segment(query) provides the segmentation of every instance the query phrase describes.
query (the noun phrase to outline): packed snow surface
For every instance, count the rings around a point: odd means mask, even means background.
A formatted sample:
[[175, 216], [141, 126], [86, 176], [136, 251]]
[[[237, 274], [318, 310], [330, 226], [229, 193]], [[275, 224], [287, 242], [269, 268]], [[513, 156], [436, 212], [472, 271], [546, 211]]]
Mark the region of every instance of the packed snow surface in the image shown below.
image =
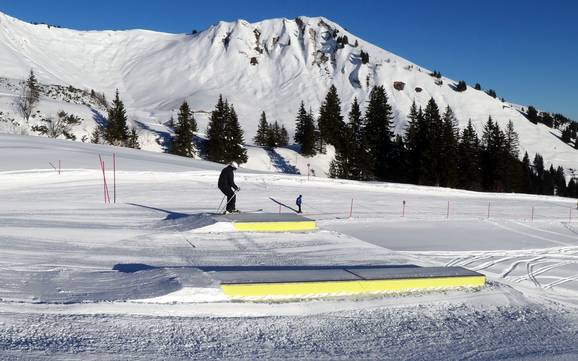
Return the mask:
[[[233, 232], [229, 224], [210, 220], [222, 197], [215, 184], [222, 165], [149, 152], [33, 137], [0, 135], [0, 354], [3, 359], [113, 360], [256, 359], [299, 359], [470, 360], [572, 360], [578, 358], [578, 276], [578, 213], [575, 200], [540, 196], [478, 193], [458, 190], [385, 183], [365, 183], [240, 170], [235, 179], [242, 189], [237, 206], [242, 210], [280, 211], [270, 197], [292, 206], [297, 195], [303, 194], [305, 215], [318, 220], [319, 232], [270, 234]], [[410, 264], [421, 266], [461, 266], [486, 274], [489, 283], [484, 289], [376, 296], [372, 298], [338, 298], [284, 302], [239, 303], [229, 301], [215, 281], [197, 267], [204, 266], [250, 266], [377, 265]], [[113, 191], [112, 153], [116, 155], [117, 204], [105, 204], [99, 153], [105, 163], [109, 190]]]

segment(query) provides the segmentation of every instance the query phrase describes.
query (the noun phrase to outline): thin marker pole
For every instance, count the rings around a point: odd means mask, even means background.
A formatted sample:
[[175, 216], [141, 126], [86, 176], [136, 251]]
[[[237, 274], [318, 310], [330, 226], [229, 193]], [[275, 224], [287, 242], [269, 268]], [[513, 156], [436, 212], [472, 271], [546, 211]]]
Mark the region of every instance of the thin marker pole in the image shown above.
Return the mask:
[[446, 218], [449, 219], [450, 209], [450, 201], [448, 201], [447, 206], [447, 213]]
[[406, 202], [407, 201], [403, 200], [402, 205], [402, 217], [406, 216], [405, 215], [405, 210]]
[[106, 196], [108, 205], [109, 203], [110, 205], [110, 197], [107, 180], [106, 181], [105, 164], [104, 160], [102, 164], [103, 166], [103, 173], [105, 188]]
[[108, 189], [106, 178], [105, 169], [105, 164], [100, 154], [99, 153], [99, 158], [103, 175], [104, 189], [104, 199], [105, 203], [110, 203], [110, 198], [109, 194]]
[[352, 214], [353, 208], [354, 199], [352, 197], [351, 202], [350, 209], [349, 218], [352, 218]]
[[100, 168], [103, 174], [103, 187], [104, 203], [106, 203], [106, 183], [104, 181], [104, 171], [102, 159], [100, 153], [99, 155], [99, 162]]
[[114, 152], [113, 154], [113, 194], [114, 202], [116, 205], [116, 156]]
[[534, 217], [534, 206], [532, 207], [531, 216], [531, 220], [533, 223]]
[[488, 205], [488, 209], [487, 216], [488, 220], [490, 217], [490, 211], [491, 203], [489, 200]]
[[59, 160], [59, 165], [58, 172], [59, 176], [61, 173], [61, 160]]

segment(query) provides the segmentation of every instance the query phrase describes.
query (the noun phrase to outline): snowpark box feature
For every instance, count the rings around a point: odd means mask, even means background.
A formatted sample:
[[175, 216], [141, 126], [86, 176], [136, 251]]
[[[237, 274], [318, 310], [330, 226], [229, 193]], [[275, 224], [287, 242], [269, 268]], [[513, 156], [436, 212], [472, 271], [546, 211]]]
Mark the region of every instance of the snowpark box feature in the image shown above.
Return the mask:
[[231, 222], [237, 231], [254, 232], [286, 232], [311, 231], [316, 229], [316, 223], [314, 220], [295, 214], [255, 213], [241, 213], [239, 214], [228, 214], [215, 217], [216, 221], [227, 222]]
[[231, 300], [253, 300], [292, 299], [360, 295], [365, 295], [459, 288], [475, 288], [485, 286], [486, 279], [484, 275], [461, 267], [418, 267], [410, 265], [392, 266], [384, 266], [319, 267], [253, 267], [229, 270], [225, 269], [209, 271], [212, 277], [220, 281], [224, 292]]

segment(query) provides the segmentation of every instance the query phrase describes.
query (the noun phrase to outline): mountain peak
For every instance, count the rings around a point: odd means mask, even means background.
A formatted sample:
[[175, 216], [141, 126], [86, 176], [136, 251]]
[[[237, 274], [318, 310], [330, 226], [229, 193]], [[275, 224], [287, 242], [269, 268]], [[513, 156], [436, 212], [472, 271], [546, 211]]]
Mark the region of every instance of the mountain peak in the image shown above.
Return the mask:
[[[434, 77], [424, 68], [361, 39], [325, 17], [300, 16], [294, 19], [279, 18], [250, 23], [242, 18], [232, 22], [221, 21], [194, 36], [141, 31], [105, 31], [41, 30], [34, 26], [6, 26], [7, 21], [23, 23], [2, 13], [0, 23], [0, 78], [24, 79], [32, 68], [42, 83], [62, 85], [104, 93], [110, 98], [118, 88], [132, 119], [153, 129], [170, 118], [184, 100], [201, 115], [210, 112], [220, 94], [234, 104], [249, 141], [255, 133], [260, 113], [265, 111], [269, 120], [277, 120], [291, 132], [294, 128], [296, 111], [303, 100], [310, 109], [317, 110], [330, 86], [336, 85], [343, 105], [342, 113], [346, 115], [354, 97], [363, 106], [374, 86], [384, 86], [393, 107], [395, 131], [400, 134], [404, 132], [410, 107], [413, 102], [424, 107], [432, 97], [441, 108], [451, 106], [462, 127], [471, 119], [479, 134], [490, 115], [504, 129], [509, 120], [513, 121], [520, 136], [521, 152], [538, 153], [562, 166], [578, 168], [576, 150], [567, 148], [547, 130], [528, 122], [517, 108], [470, 87], [463, 91], [456, 91], [456, 82], [443, 76]], [[206, 128], [206, 119], [199, 115], [200, 130]]]

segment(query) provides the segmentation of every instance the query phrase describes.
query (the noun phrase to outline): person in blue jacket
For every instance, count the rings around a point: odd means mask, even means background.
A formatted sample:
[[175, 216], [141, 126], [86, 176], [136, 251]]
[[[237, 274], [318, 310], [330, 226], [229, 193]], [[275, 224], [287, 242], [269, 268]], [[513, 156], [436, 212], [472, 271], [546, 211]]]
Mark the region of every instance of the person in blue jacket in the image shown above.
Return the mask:
[[236, 209], [236, 192], [240, 191], [240, 188], [235, 184], [234, 179], [234, 173], [238, 168], [239, 166], [237, 162], [233, 162], [223, 169], [219, 177], [218, 184], [218, 188], [226, 195], [227, 199], [226, 209], [226, 213], [236, 213], [240, 212]]
[[298, 212], [296, 213], [302, 213], [302, 208], [301, 210], [302, 202], [302, 195], [299, 195], [296, 200], [296, 204], [298, 207]]

